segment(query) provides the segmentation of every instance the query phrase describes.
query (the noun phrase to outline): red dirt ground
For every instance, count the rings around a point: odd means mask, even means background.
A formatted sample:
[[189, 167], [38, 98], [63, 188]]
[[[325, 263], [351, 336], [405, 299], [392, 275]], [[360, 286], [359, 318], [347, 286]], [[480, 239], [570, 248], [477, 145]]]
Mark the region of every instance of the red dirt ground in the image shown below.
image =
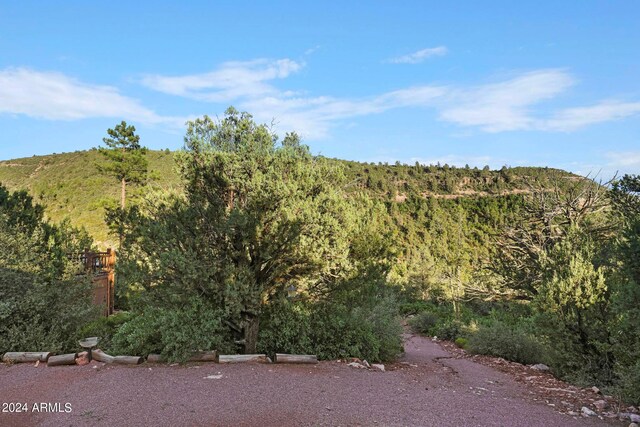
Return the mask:
[[[404, 358], [388, 367], [386, 372], [347, 367], [346, 363], [325, 362], [315, 365], [240, 364], [236, 365], [212, 364], [115, 366], [94, 362], [86, 366], [36, 367], [32, 364], [0, 365], [0, 402], [24, 402], [29, 407], [26, 413], [0, 413], [1, 426], [236, 426], [546, 426], [568, 426], [627, 425], [613, 419], [567, 415], [561, 405], [508, 370], [500, 370], [466, 357], [453, 349], [449, 351], [427, 338], [406, 334]], [[68, 403], [72, 412], [32, 412], [33, 405], [40, 402], [59, 403], [62, 410]]]

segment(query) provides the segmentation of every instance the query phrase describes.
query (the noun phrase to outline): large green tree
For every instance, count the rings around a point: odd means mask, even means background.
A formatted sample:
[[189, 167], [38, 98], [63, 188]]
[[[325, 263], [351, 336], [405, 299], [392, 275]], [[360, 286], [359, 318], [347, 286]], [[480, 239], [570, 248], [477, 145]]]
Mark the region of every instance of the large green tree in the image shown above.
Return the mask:
[[333, 285], [354, 271], [354, 264], [350, 261], [351, 236], [357, 231], [358, 213], [341, 189], [344, 179], [341, 171], [325, 159], [312, 156], [296, 134], [287, 134], [281, 144], [267, 126], [256, 124], [250, 115], [230, 108], [222, 120], [215, 121], [206, 116], [188, 123], [184, 150], [177, 160], [186, 186], [184, 196], [155, 196], [130, 214], [129, 230], [125, 248], [123, 268], [131, 281], [142, 289], [141, 300], [155, 305], [180, 306], [195, 297], [223, 310], [225, 324], [242, 335], [247, 353], [255, 351], [259, 327], [259, 316], [265, 304], [295, 288], [300, 294], [319, 298], [330, 293]]
[[613, 278], [613, 312], [612, 333], [617, 364], [617, 370], [622, 380], [621, 387], [624, 396], [631, 402], [636, 404], [640, 403], [640, 175], [626, 175], [614, 183], [611, 193], [614, 214], [620, 219], [621, 232], [617, 241], [617, 251], [615, 255], [618, 266], [617, 274]]

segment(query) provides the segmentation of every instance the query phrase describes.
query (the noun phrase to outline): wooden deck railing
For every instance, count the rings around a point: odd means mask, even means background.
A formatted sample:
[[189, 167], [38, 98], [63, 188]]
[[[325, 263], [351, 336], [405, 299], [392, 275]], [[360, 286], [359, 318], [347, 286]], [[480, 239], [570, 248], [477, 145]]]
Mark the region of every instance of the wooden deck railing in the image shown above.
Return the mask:
[[91, 272], [93, 287], [93, 303], [104, 307], [103, 315], [106, 316], [112, 315], [114, 310], [115, 284], [115, 272], [116, 252], [108, 248], [106, 252], [94, 252], [86, 250], [81, 253], [76, 255], [78, 260], [83, 264], [85, 272]]

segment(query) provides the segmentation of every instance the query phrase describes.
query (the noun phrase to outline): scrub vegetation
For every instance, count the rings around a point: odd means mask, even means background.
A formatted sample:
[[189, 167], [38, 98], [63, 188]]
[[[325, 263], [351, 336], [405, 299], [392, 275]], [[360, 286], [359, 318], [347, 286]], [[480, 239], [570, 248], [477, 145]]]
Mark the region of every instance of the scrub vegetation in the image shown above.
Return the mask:
[[[550, 168], [505, 168], [495, 171], [466, 167], [360, 163], [314, 156], [294, 132], [280, 139], [266, 126], [255, 123], [250, 115], [230, 108], [220, 121], [204, 117], [188, 123], [183, 151], [146, 151], [149, 174], [147, 184], [127, 186], [127, 204], [124, 209], [117, 204], [120, 189], [109, 176], [99, 173], [100, 153], [96, 150], [0, 162], [0, 224], [0, 237], [9, 249], [0, 260], [2, 269], [16, 279], [1, 281], [3, 293], [14, 286], [73, 294], [76, 278], [59, 256], [82, 242], [71, 225], [84, 227], [99, 246], [113, 245], [122, 237], [118, 260], [117, 304], [125, 312], [109, 319], [89, 319], [88, 304], [63, 310], [69, 317], [58, 320], [68, 328], [102, 336], [111, 350], [142, 355], [159, 352], [170, 360], [185, 360], [193, 350], [217, 349], [229, 352], [312, 353], [322, 358], [362, 357], [370, 361], [391, 360], [401, 352], [401, 318], [405, 316], [416, 331], [452, 341], [472, 352], [493, 355], [524, 363], [546, 363], [558, 377], [586, 385], [595, 385], [637, 405], [640, 397], [640, 177], [629, 175], [605, 184]], [[0, 331], [0, 350], [22, 347], [16, 332], [38, 320], [28, 317]], [[23, 313], [37, 313], [45, 309], [37, 291], [27, 300]], [[26, 317], [2, 299], [0, 319]], [[29, 337], [30, 343], [66, 345], [52, 335]], [[18, 226], [15, 217], [34, 211], [31, 229]], [[31, 253], [47, 261], [32, 272]]]

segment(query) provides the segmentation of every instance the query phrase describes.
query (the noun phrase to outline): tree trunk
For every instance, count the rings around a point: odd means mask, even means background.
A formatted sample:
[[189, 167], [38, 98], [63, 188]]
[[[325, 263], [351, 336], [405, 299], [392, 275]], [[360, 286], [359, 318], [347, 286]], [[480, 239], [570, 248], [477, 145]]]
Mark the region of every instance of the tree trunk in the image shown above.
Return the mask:
[[165, 361], [160, 354], [149, 354], [147, 358], [147, 362], [150, 363], [161, 363]]
[[306, 355], [284, 354], [276, 353], [274, 361], [276, 363], [285, 363], [308, 364], [317, 364], [318, 360], [316, 355]]
[[257, 341], [259, 329], [259, 317], [250, 314], [245, 323], [244, 330], [245, 350], [245, 354], [256, 354]]
[[117, 364], [128, 364], [137, 365], [141, 363], [142, 363], [142, 358], [137, 356], [115, 356], [114, 359], [114, 363]]
[[246, 354], [242, 355], [217, 355], [217, 362], [222, 364], [229, 363], [241, 363], [250, 362], [271, 363], [271, 360], [264, 354]]
[[211, 351], [198, 351], [193, 353], [188, 360], [190, 362], [207, 362], [216, 361], [217, 351], [213, 350]]
[[122, 178], [121, 183], [121, 208], [124, 209], [125, 207], [126, 188], [126, 183], [125, 178]]
[[126, 191], [126, 183], [125, 178], [122, 178], [121, 183], [121, 206], [119, 230], [119, 250], [122, 250], [123, 243], [124, 237], [122, 225], [123, 221], [125, 205]]
[[92, 350], [92, 358], [98, 361], [105, 363], [113, 363], [115, 359], [115, 357], [107, 354], [103, 352], [99, 349], [95, 349], [97, 350]]
[[78, 353], [67, 354], [48, 357], [47, 366], [73, 365], [76, 364], [75, 360]]
[[35, 361], [46, 362], [52, 353], [49, 352], [8, 352], [3, 355], [2, 361], [6, 363], [37, 362]]

